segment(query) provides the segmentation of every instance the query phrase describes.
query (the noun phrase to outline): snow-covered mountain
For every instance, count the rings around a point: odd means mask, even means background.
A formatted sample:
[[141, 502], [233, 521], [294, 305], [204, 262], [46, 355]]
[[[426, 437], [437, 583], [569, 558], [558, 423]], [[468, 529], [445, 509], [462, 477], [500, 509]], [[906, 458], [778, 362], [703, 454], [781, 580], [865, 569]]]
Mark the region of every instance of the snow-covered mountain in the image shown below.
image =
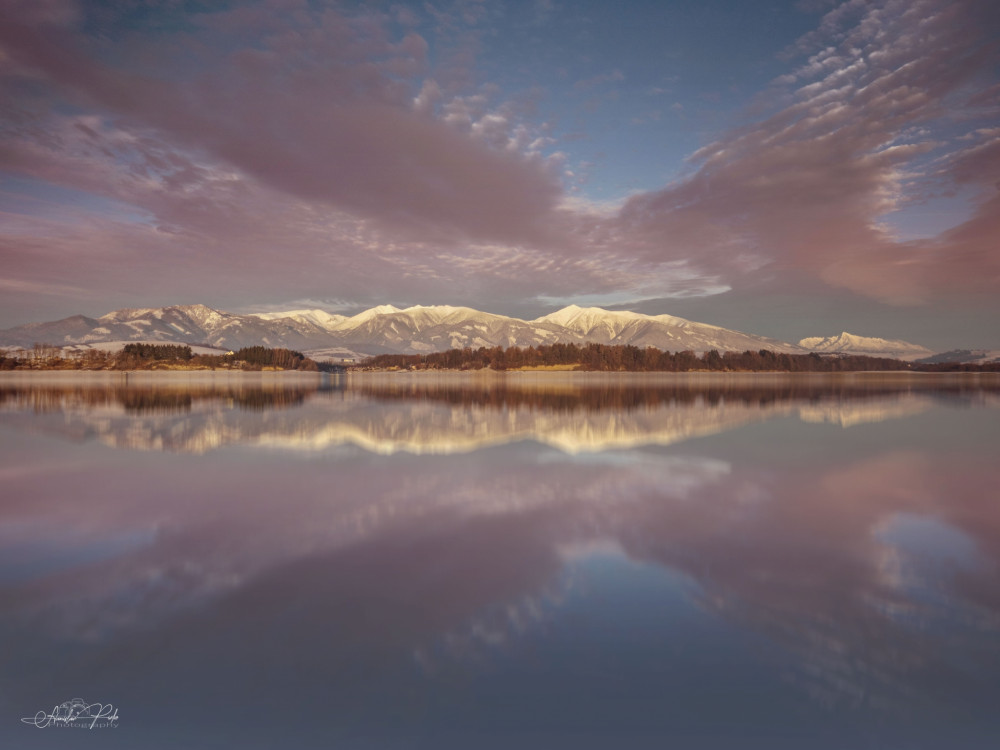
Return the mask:
[[95, 319], [80, 315], [57, 321], [25, 325], [0, 332], [0, 340], [3, 344], [30, 347], [36, 342], [59, 345], [121, 341], [157, 341], [167, 343], [205, 344], [213, 347], [227, 349], [261, 344], [276, 347], [287, 347], [299, 350], [331, 345], [328, 327], [304, 316], [280, 317], [274, 319], [223, 312], [201, 305], [116, 310]]
[[860, 336], [843, 332], [837, 336], [805, 338], [799, 341], [799, 346], [814, 352], [833, 354], [848, 354], [892, 358], [911, 361], [932, 355], [933, 351], [925, 347], [904, 341]]
[[418, 353], [468, 347], [518, 346], [522, 347], [556, 343], [601, 343], [652, 346], [667, 350], [736, 350], [768, 348], [784, 351], [803, 351], [793, 345], [772, 339], [740, 333], [667, 315], [651, 316], [631, 312], [569, 306], [551, 314], [529, 321], [484, 312], [465, 307], [418, 305], [401, 310], [387, 305], [363, 312], [336, 325], [331, 331], [346, 346], [369, 353], [388, 352]]
[[349, 317], [320, 310], [295, 310], [249, 314], [228, 313], [200, 305], [117, 310], [95, 319], [80, 315], [58, 321], [26, 325], [0, 332], [0, 345], [31, 347], [37, 341], [61, 346], [116, 341], [156, 341], [207, 345], [222, 348], [236, 348], [258, 344], [287, 347], [307, 352], [322, 350], [364, 354], [393, 353], [420, 353], [466, 347], [525, 346], [558, 343], [587, 343], [624, 344], [675, 351], [770, 349], [785, 352], [803, 352], [802, 347], [776, 340], [665, 315], [651, 316], [638, 313], [571, 306], [530, 321], [483, 312], [466, 307], [418, 305], [404, 309], [385, 304]]

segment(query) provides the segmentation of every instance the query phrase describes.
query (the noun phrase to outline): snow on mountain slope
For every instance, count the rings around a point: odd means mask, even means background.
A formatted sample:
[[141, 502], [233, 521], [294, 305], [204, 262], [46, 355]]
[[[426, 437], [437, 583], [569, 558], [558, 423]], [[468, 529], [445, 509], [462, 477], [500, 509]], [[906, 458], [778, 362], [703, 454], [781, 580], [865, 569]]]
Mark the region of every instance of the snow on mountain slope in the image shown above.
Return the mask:
[[290, 319], [300, 322], [313, 324], [325, 330], [331, 330], [344, 321], [348, 320], [348, 316], [334, 314], [318, 309], [304, 309], [277, 312], [261, 313], [252, 313], [253, 316], [266, 320]]
[[404, 328], [409, 331], [417, 332], [446, 323], [456, 323], [473, 318], [480, 318], [484, 319], [502, 316], [494, 316], [465, 307], [416, 305], [405, 309], [399, 309], [389, 305], [382, 305], [350, 318], [340, 326], [340, 330], [356, 330], [359, 326], [354, 324], [356, 320], [362, 325], [370, 322], [376, 327], [382, 324], [395, 325], [396, 331]]
[[570, 305], [557, 311], [531, 321], [537, 323], [549, 323], [573, 330], [586, 335], [601, 330], [612, 332], [613, 335], [619, 335], [624, 328], [637, 322], [652, 321], [667, 325], [680, 326], [697, 325], [706, 328], [717, 328], [708, 324], [694, 323], [686, 319], [665, 314], [653, 316], [627, 311], [612, 311], [597, 307], [580, 307], [576, 305]]
[[640, 314], [626, 311], [609, 311], [595, 307], [584, 308], [574, 305], [570, 305], [557, 311], [538, 318], [531, 322], [542, 324], [551, 324], [574, 331], [582, 335], [610, 340], [619, 334], [627, 325], [648, 317]]
[[[464, 307], [440, 306], [415, 306], [402, 310], [383, 305], [393, 311], [372, 315], [363, 313], [344, 322], [335, 332], [347, 346], [370, 353], [395, 352], [418, 353], [468, 347], [525, 346], [552, 343], [560, 339], [557, 333], [539, 328], [521, 320], [483, 312]], [[354, 324], [360, 318], [360, 324]]]
[[799, 345], [811, 351], [822, 353], [834, 353], [896, 358], [906, 360], [913, 360], [930, 356], [934, 353], [925, 347], [904, 341], [854, 335], [847, 332], [843, 332], [837, 336], [827, 337], [811, 337], [800, 340]]
[[633, 345], [642, 348], [650, 346], [666, 350], [677, 351], [683, 350], [704, 351], [713, 349], [739, 351], [767, 348], [776, 351], [794, 353], [804, 351], [798, 347], [773, 339], [746, 334], [669, 315], [652, 316], [626, 311], [610, 311], [595, 307], [583, 308], [572, 305], [531, 322], [551, 328], [556, 327], [576, 333], [583, 341], [610, 344]]
[[345, 328], [350, 328], [382, 315], [386, 315], [400, 312], [399, 308], [387, 304], [377, 306], [364, 311], [341, 322]]

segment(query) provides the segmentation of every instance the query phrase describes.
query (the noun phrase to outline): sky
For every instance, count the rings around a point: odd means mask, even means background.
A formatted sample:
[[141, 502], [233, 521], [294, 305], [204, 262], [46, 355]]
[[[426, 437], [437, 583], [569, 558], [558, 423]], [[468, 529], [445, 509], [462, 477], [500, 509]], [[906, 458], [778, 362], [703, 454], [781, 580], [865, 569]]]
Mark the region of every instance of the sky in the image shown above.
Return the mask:
[[656, 0], [429, 0], [418, 2], [111, 0], [0, 0], [0, 328], [122, 308], [201, 303], [233, 313], [310, 307], [349, 314], [374, 305], [451, 304], [530, 319], [571, 303], [679, 316], [790, 341], [842, 332], [907, 340], [934, 348], [1000, 348], [1000, 5], [993, 0]]

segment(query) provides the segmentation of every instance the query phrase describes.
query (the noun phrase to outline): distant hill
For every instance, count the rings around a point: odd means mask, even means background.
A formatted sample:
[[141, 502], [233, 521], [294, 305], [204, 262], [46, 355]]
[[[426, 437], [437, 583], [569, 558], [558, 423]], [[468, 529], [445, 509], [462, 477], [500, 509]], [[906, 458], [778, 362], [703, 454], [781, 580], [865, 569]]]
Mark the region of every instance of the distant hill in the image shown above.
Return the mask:
[[915, 361], [922, 364], [954, 363], [983, 364], [995, 362], [1000, 362], [1000, 350], [986, 350], [982, 349], [968, 350], [956, 349], [926, 357]]
[[799, 341], [799, 346], [807, 350], [827, 354], [848, 354], [891, 358], [912, 361], [933, 355], [933, 351], [925, 347], [904, 341], [854, 335], [847, 332], [843, 332], [837, 336], [805, 338]]

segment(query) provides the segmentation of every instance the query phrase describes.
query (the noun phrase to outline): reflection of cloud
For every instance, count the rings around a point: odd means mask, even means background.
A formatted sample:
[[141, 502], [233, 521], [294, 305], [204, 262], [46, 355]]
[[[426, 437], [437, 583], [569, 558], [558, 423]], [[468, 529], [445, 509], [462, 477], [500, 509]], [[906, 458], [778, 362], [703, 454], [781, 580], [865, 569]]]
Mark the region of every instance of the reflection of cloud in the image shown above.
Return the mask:
[[[797, 659], [786, 677], [830, 709], [850, 707], [906, 712], [919, 705], [930, 709], [935, 691], [913, 694], [914, 689], [948, 672], [941, 649], [958, 649], [1000, 666], [997, 638], [1000, 623], [1000, 515], [991, 500], [1000, 472], [989, 460], [920, 453], [887, 453], [846, 465], [831, 464], [818, 473], [800, 468], [757, 478], [754, 484], [767, 498], [747, 512], [740, 507], [740, 496], [748, 478], [738, 471], [723, 484], [700, 489], [690, 505], [643, 506], [644, 514], [618, 519], [619, 536], [630, 554], [684, 571], [700, 584], [702, 605], [718, 615], [764, 633], [790, 650]], [[900, 515], [933, 518], [936, 541], [965, 537], [974, 540], [978, 554], [975, 565], [940, 564], [924, 545], [905, 549], [884, 531]], [[945, 692], [940, 699], [957, 703], [968, 698]], [[631, 537], [638, 525], [644, 532]]]
[[482, 660], [488, 653], [506, 648], [527, 634], [554, 619], [558, 609], [570, 595], [574, 585], [571, 575], [563, 572], [541, 590], [508, 602], [492, 603], [477, 611], [465, 621], [452, 627], [442, 635], [437, 635], [431, 643], [421, 645], [414, 649], [413, 659], [427, 675], [433, 675], [448, 666], [449, 662]]

